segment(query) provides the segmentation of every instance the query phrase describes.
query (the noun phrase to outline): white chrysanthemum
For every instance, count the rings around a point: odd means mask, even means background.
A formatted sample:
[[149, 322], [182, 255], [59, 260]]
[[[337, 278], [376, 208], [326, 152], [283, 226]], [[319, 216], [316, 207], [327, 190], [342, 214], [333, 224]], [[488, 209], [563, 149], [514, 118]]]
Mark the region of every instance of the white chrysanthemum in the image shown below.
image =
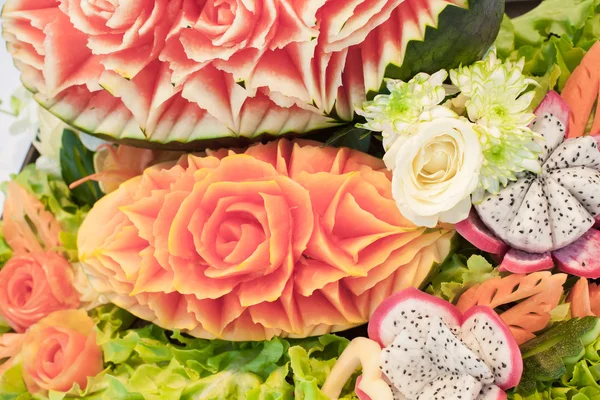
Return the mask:
[[449, 75], [444, 69], [432, 75], [420, 73], [407, 82], [396, 80], [387, 80], [387, 87], [390, 94], [376, 96], [373, 101], [365, 102], [362, 109], [358, 109], [357, 113], [367, 119], [366, 123], [359, 126], [369, 130], [382, 132], [384, 149], [389, 150], [399, 136], [411, 133], [412, 125], [422, 122], [430, 121], [436, 118], [452, 117], [456, 115], [447, 108], [439, 105], [447, 95], [443, 83]]
[[464, 97], [468, 98], [465, 104], [467, 114], [470, 120], [478, 125], [475, 129], [479, 135], [484, 157], [484, 162], [480, 175], [480, 184], [474, 196], [475, 203], [481, 199], [485, 191], [495, 194], [510, 181], [516, 180], [516, 175], [524, 171], [539, 172], [541, 167], [537, 160], [541, 148], [534, 142], [535, 133], [528, 127], [535, 117], [530, 111], [530, 105], [534, 96], [533, 92], [525, 92], [533, 80], [526, 79], [522, 72], [523, 61], [515, 63], [509, 61], [503, 62], [496, 57], [496, 53], [492, 50], [485, 59], [467, 67], [463, 67], [450, 71], [451, 82], [458, 87]]

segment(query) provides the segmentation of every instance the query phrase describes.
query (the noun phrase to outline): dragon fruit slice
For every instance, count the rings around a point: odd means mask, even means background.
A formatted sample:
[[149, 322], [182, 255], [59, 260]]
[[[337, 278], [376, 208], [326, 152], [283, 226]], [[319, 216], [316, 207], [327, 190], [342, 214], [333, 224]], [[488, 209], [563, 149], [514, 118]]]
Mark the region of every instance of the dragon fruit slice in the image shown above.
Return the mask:
[[[557, 182], [549, 177], [544, 178], [545, 190], [548, 205], [550, 222], [553, 227], [553, 231], [552, 240], [554, 249], [559, 249], [573, 242], [572, 237], [579, 238], [594, 225], [594, 220], [578, 200]], [[545, 212], [542, 217], [547, 218]]]
[[548, 201], [544, 192], [541, 180], [535, 180], [531, 185], [527, 193], [523, 202], [510, 226], [506, 235], [506, 240], [514, 247], [525, 251], [538, 252], [544, 252], [550, 250], [552, 246], [552, 229], [548, 223]]
[[493, 234], [483, 223], [474, 209], [470, 213], [468, 218], [454, 225], [457, 232], [463, 237], [480, 249], [491, 254], [504, 254], [507, 249], [507, 245], [500, 239]]
[[551, 171], [548, 175], [569, 191], [570, 194], [575, 197], [596, 220], [600, 219], [600, 172], [584, 166], [568, 168]]
[[535, 111], [535, 115], [540, 116], [533, 121], [530, 128], [537, 133], [542, 133], [542, 136], [537, 137], [534, 141], [543, 149], [538, 159], [542, 165], [563, 141], [568, 130], [569, 118], [571, 113], [568, 106], [557, 92], [551, 91], [546, 96], [544, 100]]
[[566, 273], [586, 278], [597, 279], [600, 275], [600, 231], [592, 229], [584, 234], [580, 239], [566, 247], [554, 252], [553, 254], [558, 264], [560, 270]]
[[[480, 218], [484, 224], [488, 226], [497, 236], [506, 241], [507, 239], [507, 233], [519, 210], [523, 202], [528, 190], [532, 183], [534, 178], [529, 175], [509, 184], [502, 192], [502, 196], [488, 196], [484, 198], [483, 202], [475, 206]], [[477, 243], [473, 242], [472, 243], [477, 246]]]
[[397, 388], [399, 392], [411, 399], [417, 397], [424, 387], [438, 377], [442, 371], [440, 364], [434, 363], [433, 356], [421, 345], [414, 342], [408, 331], [404, 331], [399, 334], [391, 345], [381, 353], [381, 369], [393, 387]]
[[440, 376], [424, 388], [420, 395], [417, 398], [417, 400], [476, 400], [483, 385], [473, 377], [469, 375], [464, 375], [456, 376], [449, 374]]
[[[537, 271], [553, 267], [548, 252], [556, 259], [563, 270], [581, 276], [600, 278], [600, 269], [595, 258], [590, 258], [586, 252], [578, 253], [574, 250], [584, 248], [593, 253], [596, 246], [595, 241], [600, 239], [594, 232], [590, 232], [594, 225], [600, 226], [600, 152], [598, 148], [598, 137], [590, 136], [565, 140], [565, 133], [568, 128], [570, 109], [556, 92], [550, 92], [536, 111], [536, 118], [530, 127], [541, 136], [536, 140], [543, 150], [540, 156], [543, 171], [538, 175], [528, 173], [511, 183], [498, 194], [486, 196], [475, 208], [481, 221], [492, 232], [483, 240], [480, 233], [487, 231], [479, 227], [475, 236], [472, 226], [467, 229], [459, 225], [458, 232], [465, 232], [464, 237], [480, 249], [488, 252], [490, 240], [497, 238], [502, 240], [512, 249], [507, 252], [501, 264], [502, 269], [516, 273]], [[501, 248], [500, 244], [493, 242], [497, 248]], [[468, 227], [468, 221], [461, 223]]]
[[[438, 317], [434, 317], [432, 321], [432, 328], [430, 331], [424, 348], [433, 359], [440, 370], [453, 375], [459, 375], [466, 374], [474, 377], [483, 384], [489, 384], [494, 382], [494, 376], [490, 368], [479, 356], [451, 331], [445, 323]], [[464, 325], [462, 329], [464, 332]]]
[[598, 150], [598, 139], [594, 136], [583, 137], [565, 140], [550, 156], [543, 166], [544, 170], [549, 171], [573, 167], [582, 166], [594, 169], [600, 168], [600, 153]]
[[522, 360], [518, 345], [504, 322], [490, 307], [476, 306], [467, 311], [464, 316], [461, 329], [461, 338], [491, 369], [494, 374], [494, 380], [496, 385], [503, 389], [508, 389], [519, 384], [523, 368]]
[[411, 337], [424, 343], [430, 330], [431, 319], [434, 315], [441, 317], [450, 327], [455, 329], [460, 326], [461, 314], [454, 306], [443, 300], [426, 294], [414, 288], [410, 288], [393, 295], [383, 301], [375, 311], [369, 323], [368, 329], [369, 337], [384, 347], [392, 344], [397, 336], [404, 330], [409, 331]]
[[520, 351], [508, 328], [491, 308], [477, 306], [463, 315], [449, 303], [414, 289], [407, 289], [385, 300], [375, 312], [369, 325], [369, 336], [383, 346], [380, 365], [384, 377], [400, 394], [408, 400], [431, 399], [465, 399], [480, 400], [506, 398], [501, 389], [507, 389], [518, 384], [523, 369]]
[[506, 400], [507, 396], [505, 392], [495, 385], [491, 385], [483, 388], [480, 392], [479, 397], [478, 395], [477, 400]]
[[517, 274], [525, 274], [550, 269], [554, 266], [554, 262], [550, 252], [542, 253], [528, 253], [513, 248], [506, 253], [499, 267], [499, 271], [506, 271]]

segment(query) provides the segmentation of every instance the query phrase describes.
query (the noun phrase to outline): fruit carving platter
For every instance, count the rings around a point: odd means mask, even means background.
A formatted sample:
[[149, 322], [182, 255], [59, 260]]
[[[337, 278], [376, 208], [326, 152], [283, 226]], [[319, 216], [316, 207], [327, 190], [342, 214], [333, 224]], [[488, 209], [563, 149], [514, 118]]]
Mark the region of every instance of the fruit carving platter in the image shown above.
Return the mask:
[[0, 400], [200, 400], [554, 400], [600, 400], [600, 66], [600, 0], [544, 0], [519, 17], [501, 0], [5, 0], [2, 12], [2, 37], [21, 82], [2, 105], [3, 114], [12, 115], [10, 141], [33, 142], [35, 154], [0, 185], [5, 200], [0, 225]]

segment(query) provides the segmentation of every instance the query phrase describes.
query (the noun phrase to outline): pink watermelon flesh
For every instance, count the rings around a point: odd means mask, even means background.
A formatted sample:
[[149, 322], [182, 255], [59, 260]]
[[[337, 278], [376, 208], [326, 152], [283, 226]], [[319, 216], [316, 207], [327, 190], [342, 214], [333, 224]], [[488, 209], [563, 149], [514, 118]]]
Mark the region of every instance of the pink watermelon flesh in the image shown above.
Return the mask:
[[478, 389], [473, 398], [490, 399], [505, 398], [501, 390], [516, 386], [520, 379], [523, 367], [519, 348], [508, 327], [491, 308], [480, 306], [471, 309], [463, 315], [452, 304], [414, 289], [407, 289], [387, 299], [375, 312], [369, 324], [369, 336], [383, 346], [381, 366], [386, 378], [404, 395], [410, 398], [419, 398], [434, 389], [443, 388], [444, 398], [455, 398], [458, 392], [443, 387], [457, 377], [475, 377]]
[[[352, 1], [338, 0], [315, 2], [292, 1], [285, 7], [264, 6], [254, 10], [253, 2], [240, 1], [232, 25], [220, 23], [221, 12], [203, 10], [203, 2], [172, 0], [162, 2], [148, 16], [145, 9], [99, 2], [91, 22], [80, 8], [66, 6], [67, 2], [7, 0], [3, 13], [3, 35], [24, 83], [42, 104], [58, 116], [82, 130], [116, 140], [170, 148], [212, 146], [217, 139], [221, 143], [255, 141], [263, 135], [277, 136], [287, 133], [302, 133], [354, 119], [354, 109], [366, 99], [367, 93], [379, 90], [386, 73], [422, 58], [408, 43], [425, 42], [433, 28], [470, 17], [489, 23], [472, 24], [482, 33], [473, 41], [461, 41], [464, 51], [437, 57], [428, 57], [425, 65], [436, 70], [462, 62], [471, 63], [480, 51], [488, 47], [500, 21], [495, 0], [485, 0], [476, 14], [465, 0]], [[102, 93], [115, 96], [105, 102], [95, 101]], [[454, 8], [444, 21], [442, 13], [448, 8]], [[228, 3], [216, 2], [214, 8], [228, 7]], [[457, 35], [454, 29], [445, 28], [449, 34]]]
[[507, 249], [507, 245], [490, 231], [480, 219], [475, 209], [472, 209], [467, 219], [464, 220], [454, 225], [457, 232], [464, 238], [479, 249], [492, 254], [501, 254], [505, 253]]
[[566, 273], [581, 277], [593, 279], [600, 278], [600, 231], [593, 229], [589, 229], [580, 239], [568, 246], [552, 253], [558, 264], [559, 269]]
[[515, 249], [510, 249], [504, 257], [499, 267], [499, 271], [506, 271], [517, 274], [529, 273], [551, 269], [554, 267], [554, 262], [550, 253], [549, 252], [543, 253], [529, 253]]

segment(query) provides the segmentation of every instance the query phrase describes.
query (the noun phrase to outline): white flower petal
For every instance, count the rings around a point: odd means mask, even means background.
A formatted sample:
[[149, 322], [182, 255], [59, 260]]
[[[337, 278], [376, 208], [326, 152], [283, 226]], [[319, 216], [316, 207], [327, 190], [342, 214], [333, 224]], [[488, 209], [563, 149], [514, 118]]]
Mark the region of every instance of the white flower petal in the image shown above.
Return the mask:
[[409, 220], [419, 226], [435, 226], [442, 215], [451, 219], [463, 214], [465, 207], [465, 200], [470, 206], [470, 195], [477, 188], [482, 160], [482, 153], [478, 138], [472, 123], [464, 119], [454, 118], [440, 118], [433, 121], [415, 124], [416, 133], [407, 138], [398, 139], [386, 154], [384, 160], [389, 169], [393, 169], [392, 192], [401, 213]]
[[440, 221], [442, 222], [454, 224], [460, 222], [464, 220], [468, 217], [471, 207], [471, 200], [470, 196], [465, 198], [449, 210], [440, 213]]

